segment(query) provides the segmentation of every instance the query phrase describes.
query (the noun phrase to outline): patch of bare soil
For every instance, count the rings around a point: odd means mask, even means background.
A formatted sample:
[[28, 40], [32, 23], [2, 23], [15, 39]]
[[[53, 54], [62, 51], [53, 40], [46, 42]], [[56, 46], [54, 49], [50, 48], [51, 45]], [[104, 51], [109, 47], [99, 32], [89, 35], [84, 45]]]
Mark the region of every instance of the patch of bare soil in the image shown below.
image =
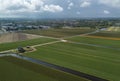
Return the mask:
[[0, 43], [4, 43], [11, 42], [21, 41], [25, 40], [38, 38], [42, 36], [29, 34], [21, 33], [16, 33], [12, 32], [14, 33], [8, 33], [0, 35]]

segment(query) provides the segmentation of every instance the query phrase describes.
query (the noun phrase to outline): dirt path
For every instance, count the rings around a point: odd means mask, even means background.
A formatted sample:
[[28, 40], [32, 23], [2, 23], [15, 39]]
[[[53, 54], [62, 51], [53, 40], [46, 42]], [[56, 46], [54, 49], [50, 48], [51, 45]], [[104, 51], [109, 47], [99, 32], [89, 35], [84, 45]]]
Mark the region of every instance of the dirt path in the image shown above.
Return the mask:
[[99, 45], [95, 44], [91, 44], [79, 42], [68, 41], [68, 43], [78, 44], [90, 46], [98, 47], [102, 48], [106, 48], [116, 50], [120, 51], [120, 49], [119, 48], [115, 48], [107, 46]]
[[57, 43], [62, 41], [52, 41], [54, 42], [50, 42], [42, 44], [34, 45], [32, 46], [33, 48], [46, 45]]
[[91, 32], [82, 34], [71, 36], [66, 37], [62, 37], [62, 39], [71, 38], [79, 36], [84, 36], [92, 34], [99, 32], [98, 30]]
[[[57, 43], [62, 41], [52, 41], [54, 42], [50, 42], [41, 44], [31, 46], [32, 49], [33, 47], [33, 51], [36, 51], [35, 47], [37, 47], [47, 45]], [[14, 50], [16, 49], [10, 49], [12, 50], [1, 51], [0, 53], [8, 53], [13, 51]]]
[[84, 37], [97, 38], [105, 39], [116, 40], [120, 40], [120, 38], [116, 38], [108, 37], [99, 36], [95, 36], [85, 35], [87, 36], [82, 36]]

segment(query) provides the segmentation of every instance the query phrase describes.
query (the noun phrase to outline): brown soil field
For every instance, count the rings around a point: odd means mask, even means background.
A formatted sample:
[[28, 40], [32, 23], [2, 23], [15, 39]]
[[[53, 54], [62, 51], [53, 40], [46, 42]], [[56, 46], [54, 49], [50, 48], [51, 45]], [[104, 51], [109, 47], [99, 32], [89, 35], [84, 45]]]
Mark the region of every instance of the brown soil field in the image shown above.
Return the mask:
[[21, 41], [25, 40], [38, 38], [42, 36], [30, 34], [21, 33], [17, 33], [13, 32], [12, 33], [8, 33], [0, 35], [0, 43], [4, 43], [11, 42]]

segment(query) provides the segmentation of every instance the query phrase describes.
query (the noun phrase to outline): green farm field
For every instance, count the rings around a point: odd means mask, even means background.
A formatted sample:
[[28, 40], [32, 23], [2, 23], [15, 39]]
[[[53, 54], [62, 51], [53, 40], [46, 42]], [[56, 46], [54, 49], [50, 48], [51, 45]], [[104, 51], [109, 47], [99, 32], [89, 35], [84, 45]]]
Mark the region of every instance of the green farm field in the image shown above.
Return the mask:
[[52, 69], [39, 65], [23, 60], [15, 58], [16, 57], [0, 57], [0, 81], [89, 81], [87, 80], [82, 78], [69, 74], [59, 71]]
[[[119, 76], [120, 74], [119, 69], [120, 71], [120, 60], [119, 50], [117, 50], [106, 48], [92, 46], [80, 44], [70, 43], [62, 43], [63, 42], [59, 43], [53, 44], [47, 46], [37, 47], [37, 51], [30, 53], [28, 53], [25, 55], [33, 58], [40, 59], [47, 62], [62, 66], [69, 68], [85, 73], [99, 77], [105, 79], [112, 81], [118, 81], [120, 80]], [[113, 41], [112, 43], [114, 43]]]
[[13, 49], [20, 47], [31, 46], [40, 44], [54, 41], [56, 40], [54, 39], [47, 38], [41, 37], [40, 38], [28, 40], [15, 42], [9, 43], [4, 43], [0, 44], [0, 51], [3, 51]]
[[[20, 46], [22, 47], [29, 46], [34, 46], [35, 44], [36, 51], [23, 54], [25, 56], [31, 57], [35, 59], [42, 60], [46, 62], [65, 67], [81, 72], [98, 77], [104, 79], [111, 81], [120, 81], [119, 75], [120, 75], [119, 69], [120, 67], [120, 42], [119, 40], [114, 40], [98, 38], [94, 38], [82, 36], [78, 36], [81, 34], [84, 34], [89, 32], [93, 32], [93, 30], [83, 29], [82, 30], [74, 29], [62, 30], [64, 29], [51, 29], [49, 30], [36, 30], [24, 31], [24, 33], [35, 34], [39, 35], [43, 35], [44, 36], [36, 39], [34, 39], [28, 40], [10, 43], [4, 43], [0, 44], [0, 51], [11, 50], [9, 49], [14, 49]], [[86, 80], [80, 77], [75, 76], [67, 73], [44, 67], [45, 68], [44, 70], [43, 68], [43, 66], [37, 65], [30, 62], [28, 62], [24, 64], [24, 60], [19, 60], [15, 58], [11, 57], [1, 57], [1, 61], [0, 63], [5, 63], [7, 64], [6, 65], [1, 68], [4, 69], [3, 67], [10, 66], [12, 66], [8, 69], [8, 73], [9, 71], [13, 71], [13, 74], [17, 74], [15, 79], [12, 78], [13, 81], [19, 78], [17, 73], [19, 73], [22, 74], [19, 76], [23, 77], [23, 79], [21, 78], [22, 81], [25, 79], [25, 81], [29, 79], [26, 77], [30, 77], [32, 78], [32, 74], [35, 75], [36, 77], [33, 76], [33, 78], [34, 80], [43, 81], [82, 81]], [[17, 70], [15, 68], [15, 73], [11, 68], [12, 67], [17, 67]], [[47, 44], [45, 43], [51, 43], [50, 44], [45, 45], [41, 46], [38, 45], [43, 44]], [[60, 39], [55, 39], [51, 37], [60, 37]], [[25, 77], [21, 75], [25, 72], [24, 76], [25, 75], [26, 75], [28, 74], [29, 75]], [[13, 75], [8, 74], [7, 77], [10, 78], [9, 76], [13, 77]], [[23, 68], [27, 70], [22, 71], [21, 68]], [[43, 77], [42, 79], [38, 78], [37, 76]], [[6, 81], [7, 80], [3, 78], [0, 80], [4, 80]], [[5, 77], [7, 76], [3, 75], [1, 76]], [[48, 37], [43, 37], [45, 36], [50, 36]], [[30, 74], [31, 71], [35, 71], [31, 73]], [[42, 71], [39, 69], [42, 69]], [[55, 42], [53, 43], [50, 42]], [[10, 62], [8, 63], [5, 62]]]
[[23, 33], [33, 34], [46, 36], [55, 37], [59, 37], [57, 38], [61, 37], [64, 37], [77, 35], [86, 33], [91, 32], [95, 31], [93, 30], [95, 29], [82, 29], [78, 28], [74, 28], [72, 29], [54, 29], [40, 30], [33, 30], [23, 31]]

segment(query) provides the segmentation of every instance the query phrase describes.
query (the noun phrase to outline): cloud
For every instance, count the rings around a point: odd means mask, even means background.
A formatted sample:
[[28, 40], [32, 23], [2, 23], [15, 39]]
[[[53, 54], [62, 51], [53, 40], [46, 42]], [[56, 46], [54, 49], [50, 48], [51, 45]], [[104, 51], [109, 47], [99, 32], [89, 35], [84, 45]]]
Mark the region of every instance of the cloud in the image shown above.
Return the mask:
[[56, 12], [62, 12], [63, 10], [64, 9], [60, 6], [58, 5], [54, 5], [53, 4], [49, 5], [44, 5], [46, 6], [42, 7], [43, 11], [51, 12], [55, 13]]
[[70, 3], [72, 1], [69, 0], [66, 2]]
[[99, 0], [99, 3], [102, 4], [106, 5], [111, 7], [120, 8], [120, 0]]
[[[42, 18], [42, 17], [44, 18], [48, 17], [47, 18], [53, 17], [53, 16], [57, 18], [60, 17], [64, 18], [65, 17], [77, 17], [75, 16], [82, 17], [90, 17], [111, 16], [111, 17], [113, 16], [120, 17], [120, 10], [119, 12], [120, 8], [120, 0], [0, 0], [0, 17], [4, 17], [8, 16], [12, 17], [16, 16], [23, 17], [33, 17], [33, 16], [37, 18], [39, 17]], [[108, 15], [105, 14], [110, 14]]]
[[11, 13], [11, 14], [14, 13], [12, 14], [20, 12], [21, 13], [30, 12], [31, 13], [38, 12], [42, 12], [46, 11], [51, 12], [58, 12], [63, 11], [63, 8], [58, 5], [48, 4], [50, 5], [45, 4], [45, 1], [47, 0], [0, 0], [0, 14], [1, 12], [6, 14]]
[[70, 2], [68, 6], [68, 9], [72, 9], [70, 8], [74, 6], [74, 3]]
[[91, 4], [91, 2], [87, 1], [85, 1], [81, 3], [80, 6], [81, 7], [85, 8], [83, 7], [89, 7]]
[[8, 13], [22, 12], [30, 12], [33, 11], [31, 12], [39, 11], [42, 6], [44, 5], [44, 1], [42, 0], [0, 0], [0, 11], [4, 11], [2, 12], [6, 13], [10, 12]]
[[78, 15], [80, 15], [80, 12], [78, 11], [75, 13]]
[[109, 14], [111, 13], [107, 10], [102, 11], [105, 13], [103, 14]]

